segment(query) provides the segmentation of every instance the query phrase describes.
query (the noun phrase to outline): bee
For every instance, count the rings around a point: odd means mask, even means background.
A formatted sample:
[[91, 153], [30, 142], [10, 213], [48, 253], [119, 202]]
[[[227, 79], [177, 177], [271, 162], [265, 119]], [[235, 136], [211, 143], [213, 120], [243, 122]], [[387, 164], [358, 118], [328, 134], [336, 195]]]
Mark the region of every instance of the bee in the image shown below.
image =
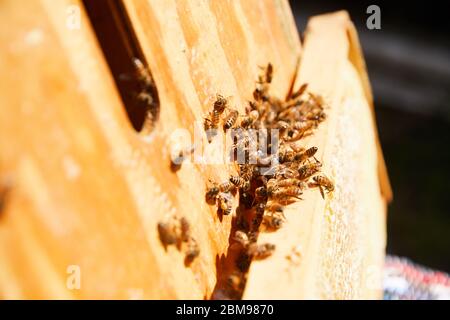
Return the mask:
[[267, 243], [261, 244], [260, 244], [253, 243], [248, 246], [247, 252], [250, 257], [253, 257], [253, 259], [258, 260], [264, 259], [270, 256], [271, 256], [275, 249], [276, 248], [274, 244]]
[[254, 122], [258, 120], [259, 116], [259, 112], [257, 110], [253, 110], [246, 116], [245, 116], [241, 119], [240, 126], [243, 128], [247, 128], [253, 124]]
[[231, 192], [235, 190], [235, 185], [233, 185], [230, 181], [226, 181], [220, 184], [219, 184], [218, 188], [220, 191], [221, 192]]
[[294, 159], [296, 161], [303, 162], [308, 159], [312, 157], [317, 161], [315, 162], [319, 162], [314, 156], [318, 150], [318, 148], [314, 146], [315, 147], [311, 147], [306, 150], [302, 152], [299, 152], [295, 154]]
[[276, 201], [270, 200], [272, 201], [268, 201], [265, 206], [265, 210], [269, 212], [278, 212], [282, 213], [283, 211], [283, 206], [279, 203]]
[[241, 204], [247, 209], [248, 209], [252, 208], [254, 200], [254, 198], [251, 193], [247, 192], [241, 192], [240, 195], [239, 200], [240, 204]]
[[278, 169], [275, 173], [275, 175], [274, 175], [276, 179], [283, 178], [295, 178], [299, 176], [299, 173], [295, 170], [291, 168], [284, 166], [283, 166], [279, 168]]
[[324, 176], [316, 176], [312, 178], [314, 182], [307, 184], [311, 187], [318, 187], [323, 198], [324, 198], [324, 193], [323, 188], [325, 188], [327, 192], [331, 192], [334, 191], [334, 185], [332, 181], [328, 178]]
[[217, 197], [219, 207], [224, 215], [228, 215], [232, 213], [231, 212], [233, 205], [233, 199], [231, 194], [229, 193], [224, 192], [220, 192]]
[[283, 149], [279, 151], [279, 162], [282, 163], [289, 162], [293, 161], [295, 154], [295, 152], [291, 150]]
[[175, 218], [174, 220], [173, 218], [169, 220], [164, 222], [159, 222], [157, 226], [160, 239], [163, 245], [166, 246], [170, 245], [177, 244], [180, 238], [180, 230], [177, 224]]
[[266, 187], [264, 186], [262, 186], [255, 189], [255, 196], [259, 199], [266, 198], [268, 196], [268, 192]]
[[244, 189], [248, 184], [248, 181], [239, 176], [230, 176], [229, 181], [234, 185], [237, 187]]
[[293, 186], [295, 186], [303, 190], [304, 189], [306, 188], [306, 183], [300, 180], [291, 178], [292, 179], [287, 179], [279, 180], [271, 179], [270, 182], [273, 180], [273, 185], [279, 188], [283, 188]]
[[266, 69], [264, 71], [263, 76], [259, 76], [259, 80], [258, 83], [265, 83], [269, 84], [272, 82], [273, 74], [273, 65], [269, 62], [265, 68], [262, 69]]
[[244, 280], [243, 275], [241, 272], [235, 271], [229, 275], [226, 280], [227, 285], [231, 290], [235, 292], [239, 292], [243, 290], [244, 286]]
[[185, 260], [187, 264], [190, 264], [200, 253], [200, 249], [197, 242], [193, 237], [189, 237], [186, 248], [185, 256]]
[[301, 199], [300, 197], [303, 193], [302, 189], [298, 187], [294, 186], [289, 186], [291, 187], [280, 188], [273, 192], [270, 196], [271, 199], [276, 200], [289, 200], [290, 198], [294, 198]]
[[285, 222], [285, 218], [283, 214], [278, 212], [272, 212], [268, 214], [263, 215], [262, 224], [266, 229], [271, 230], [277, 230], [281, 228]]
[[224, 130], [227, 130], [233, 127], [235, 124], [239, 115], [239, 112], [236, 110], [231, 110], [227, 116], [224, 121], [224, 125], [223, 126]]
[[136, 71], [136, 75], [138, 79], [138, 80], [142, 85], [144, 88], [153, 87], [154, 85], [153, 80], [152, 78], [149, 70], [139, 58], [133, 58], [132, 61]]
[[250, 243], [248, 235], [243, 231], [239, 230], [235, 232], [233, 239], [239, 243], [244, 247], [245, 247]]
[[217, 183], [213, 183], [213, 185], [212, 186], [207, 188], [206, 193], [206, 197], [207, 201], [215, 201], [220, 191], [221, 191]]
[[298, 170], [299, 174], [299, 179], [304, 180], [308, 178], [318, 172], [320, 172], [319, 171], [321, 167], [321, 163], [319, 162], [315, 162], [317, 163], [312, 163], [301, 166]]
[[220, 116], [223, 112], [227, 106], [228, 102], [228, 100], [221, 95], [217, 93], [216, 100], [213, 105], [213, 111], [214, 111]]

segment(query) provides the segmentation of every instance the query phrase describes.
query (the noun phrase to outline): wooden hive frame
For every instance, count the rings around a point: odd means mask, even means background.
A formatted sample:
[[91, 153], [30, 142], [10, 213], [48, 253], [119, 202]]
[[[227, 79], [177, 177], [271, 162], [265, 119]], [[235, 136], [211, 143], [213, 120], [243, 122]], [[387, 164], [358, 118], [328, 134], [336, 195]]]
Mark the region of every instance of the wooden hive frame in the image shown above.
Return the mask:
[[[122, 0], [122, 4], [130, 20], [144, 57], [152, 73], [158, 92], [160, 108], [159, 117], [151, 131], [138, 133], [132, 128], [118, 91], [82, 4], [78, 1], [33, 0], [25, 11], [16, 1], [8, 0], [1, 3], [0, 22], [15, 28], [0, 28], [0, 99], [3, 107], [0, 112], [0, 174], [12, 180], [12, 188], [0, 220], [0, 296], [6, 298], [108, 298], [195, 299], [210, 298], [217, 286], [217, 276], [230, 244], [231, 216], [220, 217], [203, 201], [208, 179], [222, 180], [235, 170], [231, 165], [205, 166], [187, 163], [175, 172], [170, 168], [171, 134], [181, 127], [194, 135], [194, 121], [202, 119], [218, 93], [231, 97], [231, 102], [242, 111], [245, 101], [250, 99], [259, 66], [271, 61], [276, 69], [272, 90], [275, 95], [283, 96], [287, 91], [301, 53], [300, 82], [308, 81], [313, 89], [330, 100], [330, 118], [312, 139], [323, 152], [320, 156], [333, 176], [352, 181], [355, 192], [352, 204], [345, 202], [338, 188], [335, 198], [326, 204], [317, 194], [308, 194], [304, 202], [290, 206], [287, 227], [276, 233], [260, 235], [260, 239], [275, 242], [278, 248], [273, 258], [252, 264], [244, 298], [346, 298], [379, 297], [379, 289], [366, 286], [367, 267], [381, 267], [385, 242], [385, 212], [390, 190], [376, 134], [370, 89], [355, 32], [345, 13], [316, 18], [310, 22], [303, 54], [288, 1], [171, 1], [163, 2]], [[164, 249], [156, 231], [156, 223], [170, 213], [186, 216], [193, 224], [193, 232], [200, 245], [201, 254], [190, 266], [185, 265], [183, 252], [171, 247]], [[351, 146], [342, 143], [352, 131], [344, 130], [340, 119], [347, 119], [362, 139], [350, 163], [358, 165], [358, 174], [338, 171]], [[293, 245], [304, 247], [300, 266], [287, 265], [285, 256]], [[81, 288], [67, 287], [68, 270], [73, 265], [81, 267]], [[81, 28], [67, 28], [67, 8], [80, 8]], [[344, 206], [335, 215], [345, 215], [352, 224], [332, 224], [334, 203]], [[345, 99], [355, 100], [361, 120], [356, 122], [355, 109], [343, 107]], [[335, 151], [341, 156], [333, 160]], [[332, 252], [324, 256], [323, 250]]]

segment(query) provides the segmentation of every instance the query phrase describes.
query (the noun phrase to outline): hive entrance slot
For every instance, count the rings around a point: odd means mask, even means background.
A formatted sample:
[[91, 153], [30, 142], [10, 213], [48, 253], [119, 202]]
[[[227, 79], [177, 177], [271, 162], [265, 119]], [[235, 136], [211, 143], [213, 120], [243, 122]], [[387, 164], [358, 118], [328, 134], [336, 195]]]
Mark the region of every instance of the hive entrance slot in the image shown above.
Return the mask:
[[111, 71], [131, 124], [136, 131], [146, 134], [150, 132], [158, 118], [159, 114], [159, 100], [158, 93], [146, 61], [144, 57], [128, 16], [122, 2], [113, 0], [95, 1], [84, 0], [83, 3], [92, 25], [106, 60]]

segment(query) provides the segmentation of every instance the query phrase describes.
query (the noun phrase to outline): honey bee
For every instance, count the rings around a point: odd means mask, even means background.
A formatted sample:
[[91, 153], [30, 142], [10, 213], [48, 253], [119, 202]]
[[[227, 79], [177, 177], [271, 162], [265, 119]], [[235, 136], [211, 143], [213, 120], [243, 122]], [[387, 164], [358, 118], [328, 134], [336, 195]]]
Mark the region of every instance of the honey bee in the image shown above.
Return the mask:
[[299, 174], [299, 179], [304, 180], [315, 174], [315, 173], [319, 172], [319, 171], [321, 167], [321, 163], [319, 162], [315, 162], [317, 163], [312, 163], [301, 166], [298, 170]]
[[273, 65], [269, 62], [265, 68], [263, 68], [263, 76], [259, 76], [259, 79], [258, 83], [265, 83], [269, 84], [272, 82], [273, 74]]
[[206, 195], [207, 202], [208, 201], [215, 201], [220, 191], [221, 191], [219, 187], [216, 183], [212, 183], [214, 184], [212, 186], [207, 188]]
[[215, 112], [220, 116], [223, 112], [227, 106], [228, 102], [228, 100], [221, 95], [219, 94], [217, 94], [216, 100], [213, 105], [213, 111], [217, 111]]
[[[298, 179], [292, 178], [288, 179], [286, 179], [280, 180], [272, 179], [268, 182], [271, 182], [271, 186], [274, 188], [284, 188], [294, 186], [299, 188], [302, 190], [303, 190], [307, 187], [306, 183]], [[272, 182], [273, 180], [273, 184]]]
[[247, 128], [253, 124], [254, 122], [258, 120], [259, 116], [259, 112], [257, 110], [253, 110], [246, 116], [245, 116], [241, 119], [240, 126], [243, 128]]
[[318, 150], [318, 148], [314, 146], [315, 147], [311, 147], [306, 150], [302, 152], [299, 152], [295, 154], [294, 159], [296, 161], [303, 162], [308, 159], [312, 157], [317, 161], [315, 162], [319, 162], [314, 156]]
[[248, 246], [247, 252], [249, 256], [256, 260], [259, 260], [264, 259], [272, 255], [276, 248], [274, 244], [267, 243], [261, 244], [253, 243]]
[[237, 271], [235, 271], [229, 275], [226, 280], [227, 285], [229, 288], [230, 289], [235, 292], [239, 292], [243, 290], [244, 286], [244, 277], [242, 273]]
[[262, 225], [266, 228], [264, 229], [273, 230], [277, 230], [281, 228], [285, 222], [285, 218], [283, 214], [278, 212], [271, 212], [269, 213], [264, 215], [262, 221]]
[[228, 215], [231, 214], [232, 209], [233, 205], [233, 199], [231, 194], [229, 193], [224, 192], [220, 192], [217, 197], [219, 207], [224, 215]]
[[176, 244], [179, 242], [180, 236], [180, 229], [176, 222], [177, 222], [174, 218], [170, 218], [172, 219], [162, 222], [159, 222], [157, 226], [160, 239], [163, 245], [166, 246]]
[[231, 110], [227, 116], [224, 121], [224, 125], [223, 126], [224, 130], [227, 130], [233, 127], [235, 124], [239, 115], [239, 112], [236, 110]]
[[300, 197], [303, 193], [302, 189], [298, 187], [294, 186], [289, 186], [291, 187], [280, 188], [273, 192], [270, 196], [271, 199], [276, 200], [289, 200], [290, 198], [294, 198], [301, 199]]
[[187, 264], [190, 264], [200, 253], [200, 249], [197, 242], [193, 237], [189, 237], [186, 248], [185, 256], [185, 260]]
[[239, 176], [235, 176], [231, 175], [229, 179], [230, 182], [237, 187], [244, 189], [245, 186], [247, 186], [248, 181]]
[[239, 230], [235, 232], [233, 239], [239, 243], [244, 247], [245, 247], [250, 243], [248, 235], [243, 231]]
[[265, 210], [269, 212], [278, 212], [282, 213], [283, 211], [283, 205], [282, 205], [276, 201], [270, 200], [272, 201], [268, 201], [265, 206]]
[[274, 175], [276, 179], [283, 178], [295, 178], [299, 176], [299, 173], [295, 170], [291, 168], [282, 166], [284, 167], [277, 168], [279, 169], [275, 172], [275, 175]]
[[154, 86], [153, 80], [152, 78], [149, 70], [139, 58], [133, 58], [132, 61], [135, 68], [137, 77], [139, 82], [141, 83], [143, 87], [150, 87]]
[[334, 191], [334, 185], [332, 181], [328, 178], [324, 176], [316, 176], [312, 178], [314, 182], [307, 184], [311, 187], [318, 187], [320, 191], [322, 197], [324, 198], [324, 193], [323, 189], [324, 187], [327, 192], [331, 192]]
[[226, 181], [219, 184], [218, 189], [219, 187], [220, 192], [230, 192], [234, 191], [235, 187], [230, 181]]

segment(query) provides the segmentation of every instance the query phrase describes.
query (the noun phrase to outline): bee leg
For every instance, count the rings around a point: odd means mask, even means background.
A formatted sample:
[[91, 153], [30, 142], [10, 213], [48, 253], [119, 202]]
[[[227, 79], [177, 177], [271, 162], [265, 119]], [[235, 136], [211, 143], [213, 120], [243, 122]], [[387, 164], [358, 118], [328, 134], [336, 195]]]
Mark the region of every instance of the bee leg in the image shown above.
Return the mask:
[[321, 185], [318, 185], [322, 198], [325, 199], [325, 197], [323, 189]]

